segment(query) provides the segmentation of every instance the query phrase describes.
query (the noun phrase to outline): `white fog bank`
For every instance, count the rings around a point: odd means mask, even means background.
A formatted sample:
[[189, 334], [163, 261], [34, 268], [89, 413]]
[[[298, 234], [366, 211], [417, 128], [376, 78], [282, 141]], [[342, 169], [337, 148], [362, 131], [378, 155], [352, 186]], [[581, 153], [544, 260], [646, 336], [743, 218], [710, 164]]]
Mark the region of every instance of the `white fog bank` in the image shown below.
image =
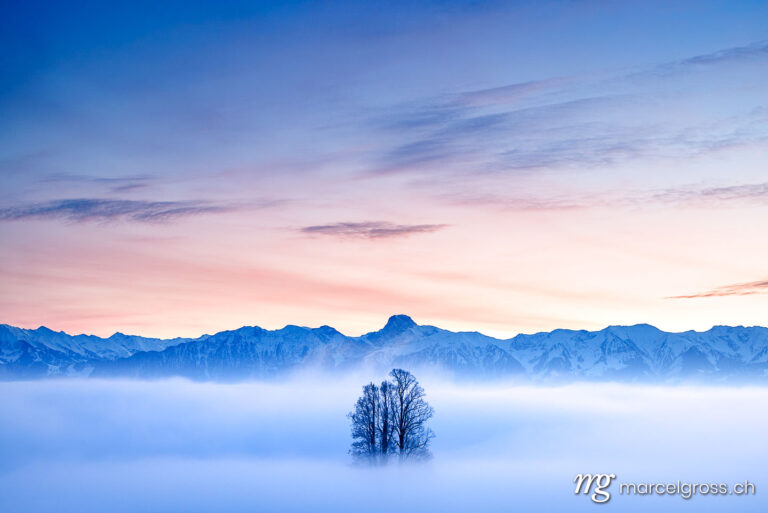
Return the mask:
[[[349, 429], [347, 416], [365, 380], [382, 376], [334, 379], [317, 376], [278, 383], [213, 384], [179, 380], [157, 381], [69, 380], [0, 383], [0, 512], [30, 512], [297, 512], [390, 511], [394, 501], [400, 512], [450, 512], [623, 511], [766, 511], [768, 507], [768, 388], [682, 387], [588, 384], [547, 387], [507, 385], [459, 385], [422, 377], [428, 400], [435, 407], [433, 458], [429, 463], [370, 468], [352, 464], [348, 455]], [[585, 496], [574, 496], [572, 480], [577, 473], [614, 473], [620, 482], [753, 482], [758, 488], [755, 496], [636, 497], [619, 496], [616, 484], [611, 502], [598, 507]]]

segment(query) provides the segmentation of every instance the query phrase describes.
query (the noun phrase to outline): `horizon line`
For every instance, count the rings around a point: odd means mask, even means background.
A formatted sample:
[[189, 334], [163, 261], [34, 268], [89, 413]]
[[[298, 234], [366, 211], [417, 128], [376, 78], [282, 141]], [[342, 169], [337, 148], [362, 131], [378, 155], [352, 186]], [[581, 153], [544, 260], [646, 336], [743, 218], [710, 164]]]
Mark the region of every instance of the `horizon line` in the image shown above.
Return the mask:
[[531, 332], [519, 332], [509, 338], [501, 338], [476, 330], [462, 330], [454, 331], [430, 324], [419, 324], [408, 314], [393, 314], [388, 317], [386, 322], [380, 329], [366, 332], [360, 335], [349, 335], [328, 324], [317, 326], [307, 326], [296, 324], [287, 324], [280, 328], [268, 329], [258, 325], [244, 325], [234, 328], [226, 328], [190, 337], [181, 336], [165, 337], [157, 337], [133, 334], [116, 331], [108, 336], [101, 336], [90, 333], [72, 333], [62, 330], [56, 330], [44, 325], [40, 325], [36, 328], [27, 328], [6, 323], [0, 323], [0, 327], [6, 327], [30, 331], [47, 330], [58, 334], [62, 334], [72, 337], [82, 336], [93, 337], [105, 340], [120, 335], [124, 336], [167, 341], [168, 340], [182, 339], [195, 340], [227, 332], [237, 331], [244, 328], [257, 328], [269, 332], [281, 331], [291, 327], [313, 330], [325, 328], [330, 328], [346, 338], [359, 338], [382, 331], [395, 317], [405, 317], [419, 327], [430, 327], [453, 333], [475, 333], [498, 340], [510, 340], [520, 336], [532, 336], [559, 331], [563, 331], [597, 333], [612, 328], [632, 328], [640, 326], [647, 326], [664, 333], [672, 334], [693, 333], [705, 333], [719, 327], [732, 328], [761, 328], [768, 329], [768, 326], [758, 325], [747, 326], [743, 325], [713, 324], [710, 328], [702, 330], [691, 329], [680, 331], [670, 331], [664, 330], [650, 323], [620, 324], [610, 324], [598, 329], [588, 329], [560, 328]]

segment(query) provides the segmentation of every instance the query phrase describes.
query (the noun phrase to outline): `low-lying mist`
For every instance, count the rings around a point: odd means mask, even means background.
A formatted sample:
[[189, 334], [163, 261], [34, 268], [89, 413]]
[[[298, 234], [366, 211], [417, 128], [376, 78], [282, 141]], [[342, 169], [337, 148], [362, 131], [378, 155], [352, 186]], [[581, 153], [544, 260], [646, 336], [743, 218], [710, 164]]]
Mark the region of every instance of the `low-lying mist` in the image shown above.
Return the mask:
[[[215, 384], [181, 381], [56, 380], [0, 383], [0, 512], [175, 512], [390, 511], [395, 503], [399, 512], [590, 511], [597, 507], [614, 511], [765, 511], [768, 506], [768, 436], [768, 388], [749, 388], [575, 384], [553, 387], [457, 384], [427, 376], [418, 376], [436, 413], [430, 425], [436, 434], [432, 447], [433, 459], [426, 463], [372, 467], [353, 464], [349, 455], [349, 422], [346, 417], [365, 382], [385, 376], [331, 377], [317, 375], [270, 383]], [[618, 481], [755, 483], [758, 490], [755, 496], [635, 497], [620, 496], [615, 488], [611, 502], [598, 507], [585, 496], [574, 496], [573, 477], [579, 473], [615, 473]]]

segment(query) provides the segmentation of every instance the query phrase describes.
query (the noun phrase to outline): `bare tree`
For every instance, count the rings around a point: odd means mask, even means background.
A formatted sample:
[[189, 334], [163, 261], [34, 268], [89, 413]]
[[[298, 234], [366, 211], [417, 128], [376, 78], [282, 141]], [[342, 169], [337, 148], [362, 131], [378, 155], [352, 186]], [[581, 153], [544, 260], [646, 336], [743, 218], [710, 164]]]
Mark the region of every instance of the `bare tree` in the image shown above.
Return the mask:
[[383, 381], [379, 387], [372, 383], [364, 386], [362, 395], [356, 402], [354, 411], [348, 414], [351, 421], [352, 446], [350, 452], [355, 457], [366, 458], [370, 461], [385, 461], [390, 454], [398, 454], [401, 459], [426, 458], [430, 456], [429, 445], [434, 435], [425, 423], [433, 416], [433, 408], [426, 402], [424, 390], [410, 372], [400, 369], [393, 369], [390, 374], [392, 381]]
[[379, 415], [378, 408], [380, 399], [378, 387], [373, 383], [363, 386], [363, 394], [356, 402], [354, 411], [349, 413], [348, 416], [351, 420], [351, 432], [353, 440], [352, 446], [350, 452], [353, 456], [360, 457], [374, 457], [379, 449], [377, 433], [379, 428]]
[[426, 401], [424, 391], [416, 379], [410, 372], [400, 369], [393, 369], [391, 372], [394, 401], [394, 412], [393, 419], [394, 435], [397, 451], [401, 458], [426, 458], [430, 457], [429, 446], [430, 442], [434, 435], [431, 429], [426, 427], [426, 423], [433, 415], [433, 409]]

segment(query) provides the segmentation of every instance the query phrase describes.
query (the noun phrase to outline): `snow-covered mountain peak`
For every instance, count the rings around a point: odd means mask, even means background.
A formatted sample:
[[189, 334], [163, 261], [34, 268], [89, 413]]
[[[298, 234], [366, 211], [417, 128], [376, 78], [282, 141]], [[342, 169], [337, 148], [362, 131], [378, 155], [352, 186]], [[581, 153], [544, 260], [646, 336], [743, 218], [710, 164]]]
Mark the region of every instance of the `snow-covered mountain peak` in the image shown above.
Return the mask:
[[418, 326], [412, 318], [406, 315], [398, 314], [390, 317], [384, 327], [379, 333], [394, 334], [402, 333], [402, 332], [414, 327]]
[[632, 381], [685, 380], [763, 382], [768, 381], [768, 328], [720, 326], [706, 332], [668, 333], [646, 324], [631, 326], [611, 326], [599, 331], [561, 329], [502, 340], [472, 332], [454, 332], [427, 325], [419, 325], [406, 315], [393, 315], [382, 329], [359, 337], [349, 337], [329, 326], [310, 328], [292, 325], [276, 330], [265, 330], [255, 325], [191, 339], [160, 340], [117, 333], [106, 339], [90, 335], [70, 335], [46, 329], [30, 330], [0, 324], [0, 379], [54, 375], [143, 376], [185, 376], [197, 379], [243, 379], [276, 375], [280, 373], [313, 367], [329, 370], [347, 370], [371, 366], [385, 370], [393, 367], [442, 369], [458, 377], [573, 380], [590, 379]]

